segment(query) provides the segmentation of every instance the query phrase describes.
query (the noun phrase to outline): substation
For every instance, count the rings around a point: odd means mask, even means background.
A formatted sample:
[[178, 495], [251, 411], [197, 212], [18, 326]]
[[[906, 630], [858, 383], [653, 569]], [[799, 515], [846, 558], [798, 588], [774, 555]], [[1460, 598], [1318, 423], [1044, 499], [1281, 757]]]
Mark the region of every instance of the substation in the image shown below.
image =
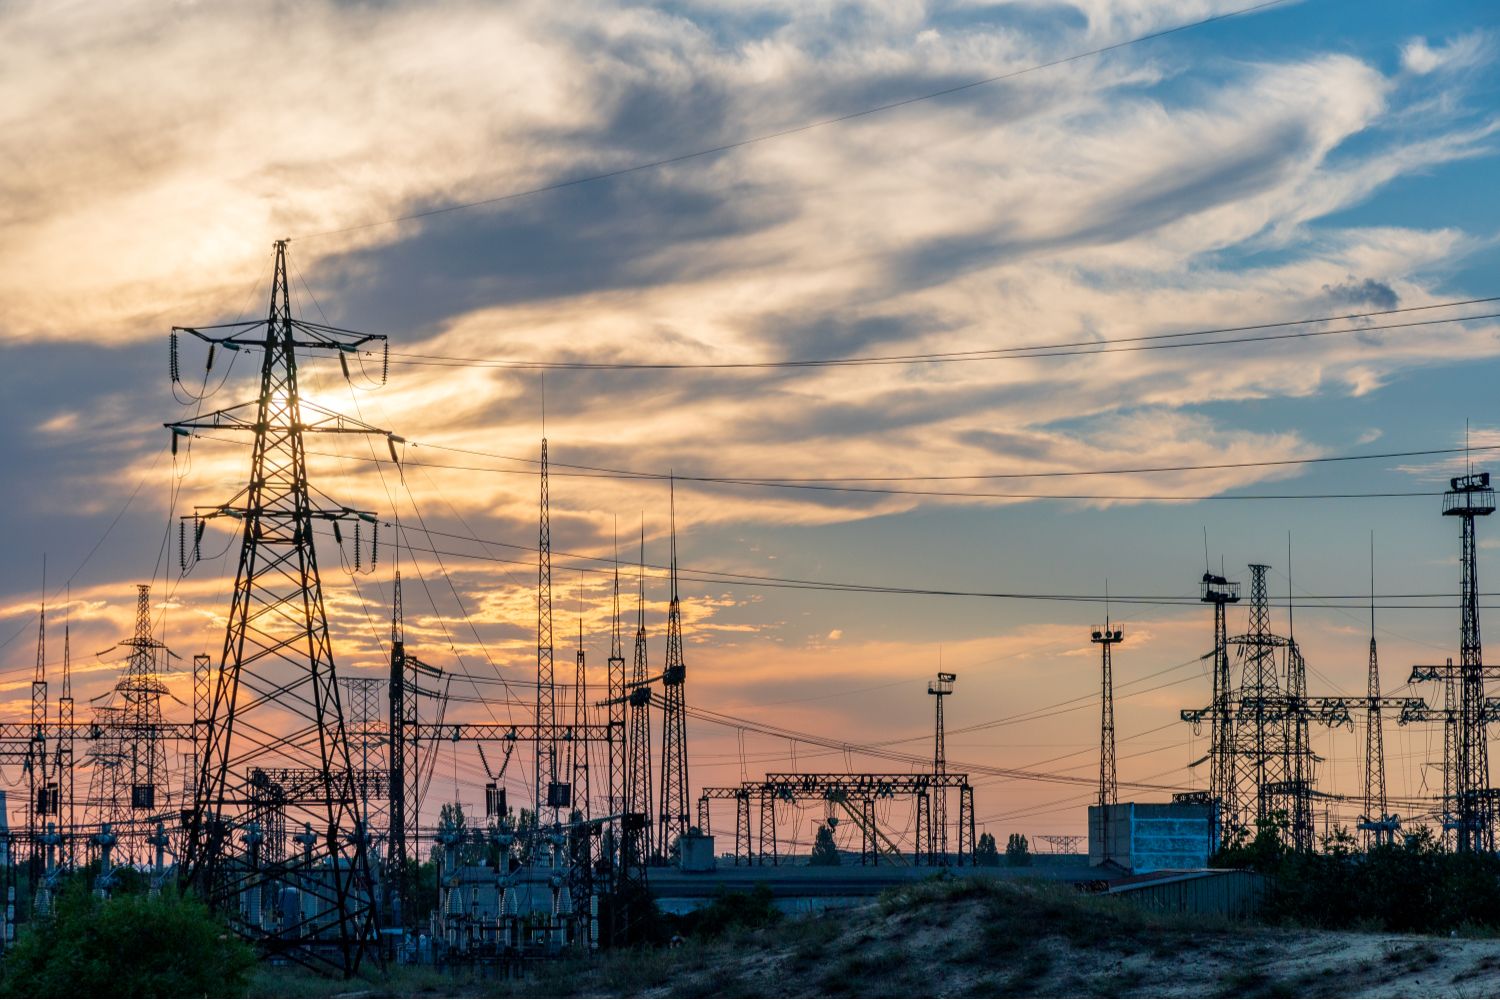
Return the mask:
[[[581, 632], [570, 678], [557, 664], [547, 441], [540, 448], [535, 691], [530, 721], [447, 722], [453, 674], [442, 653], [408, 645], [402, 602], [402, 527], [377, 512], [340, 505], [308, 478], [308, 444], [327, 434], [366, 437], [400, 469], [402, 437], [302, 398], [298, 357], [335, 357], [348, 378], [352, 360], [376, 359], [382, 384], [389, 369], [385, 338], [292, 316], [285, 241], [277, 243], [268, 315], [256, 322], [173, 330], [170, 361], [173, 384], [181, 386], [180, 338], [207, 345], [206, 369], [230, 355], [259, 356], [261, 389], [255, 399], [167, 425], [174, 451], [194, 437], [242, 437], [252, 450], [248, 473], [237, 493], [198, 505], [178, 523], [174, 553], [185, 575], [201, 560], [209, 521], [231, 525], [239, 549], [221, 649], [182, 655], [154, 637], [151, 588], [138, 587], [134, 633], [119, 640], [126, 662], [107, 704], [74, 705], [69, 627], [63, 626], [61, 678], [47, 676], [47, 611], [42, 605], [29, 720], [0, 724], [0, 762], [15, 781], [0, 838], [5, 883], [4, 946], [23, 924], [47, 919], [63, 878], [88, 869], [94, 893], [107, 897], [128, 876], [151, 892], [196, 892], [269, 958], [349, 975], [366, 962], [468, 963], [506, 969], [633, 940], [647, 894], [689, 905], [723, 885], [770, 884], [775, 892], [828, 901], [858, 897], [940, 868], [978, 869], [973, 771], [948, 767], [944, 711], [958, 678], [937, 673], [920, 717], [933, 723], [932, 751], [884, 773], [779, 771], [721, 787], [690, 783], [689, 708], [674, 517], [664, 651], [654, 667], [645, 610], [644, 538], [637, 581], [614, 567], [613, 620], [602, 684], [589, 671]], [[1482, 662], [1474, 522], [1496, 510], [1487, 473], [1453, 478], [1440, 514], [1459, 521], [1462, 571], [1459, 660], [1411, 667], [1408, 680], [1436, 697], [1382, 695], [1372, 612], [1367, 690], [1361, 695], [1309, 693], [1306, 664], [1294, 635], [1273, 632], [1265, 564], [1250, 565], [1248, 593], [1223, 574], [1204, 573], [1198, 594], [1212, 616], [1212, 688], [1204, 705], [1181, 711], [1181, 722], [1207, 737], [1207, 790], [1158, 793], [1154, 802], [1121, 801], [1116, 764], [1112, 654], [1127, 634], [1108, 619], [1089, 634], [1100, 653], [1099, 771], [1085, 854], [1073, 835], [1036, 838], [1075, 860], [1053, 876], [1100, 890], [1151, 873], [1201, 874], [1223, 840], [1272, 828], [1295, 850], [1316, 850], [1320, 802], [1353, 799], [1320, 790], [1313, 727], [1360, 727], [1366, 734], [1357, 832], [1365, 846], [1393, 841], [1415, 822], [1436, 821], [1454, 851], [1494, 851], [1497, 791], [1490, 780], [1486, 729], [1500, 705], [1486, 690], [1500, 669]], [[333, 553], [360, 574], [390, 573], [389, 668], [386, 678], [338, 676], [318, 560]], [[1442, 795], [1393, 803], [1386, 795], [1383, 730], [1390, 723], [1442, 727]], [[812, 806], [860, 843], [838, 872], [814, 875], [784, 833], [792, 811]], [[487, 777], [482, 818], [438, 810], [433, 778], [439, 748], [477, 758]], [[191, 659], [192, 705], [179, 707], [161, 677], [179, 660]], [[436, 900], [416, 884], [425, 859], [436, 861]], [[915, 816], [911, 829], [885, 823], [892, 802]], [[529, 775], [529, 801], [506, 795], [518, 771]], [[1245, 630], [1230, 629], [1229, 608], [1246, 604]], [[815, 745], [859, 752], [859, 747], [799, 733]]]

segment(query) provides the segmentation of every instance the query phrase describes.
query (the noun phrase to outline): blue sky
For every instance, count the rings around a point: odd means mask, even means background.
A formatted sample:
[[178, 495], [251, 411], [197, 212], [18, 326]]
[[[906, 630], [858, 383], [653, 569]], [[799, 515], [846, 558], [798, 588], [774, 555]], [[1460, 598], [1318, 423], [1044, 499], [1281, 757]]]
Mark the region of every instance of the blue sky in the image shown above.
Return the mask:
[[[319, 234], [675, 155], [1035, 65], [1236, 9], [1236, 2], [1081, 1], [1027, 3], [344, 5], [265, 9], [216, 5], [11, 6], [0, 18], [14, 50], [0, 72], [8, 102], [0, 264], [0, 462], [0, 687], [22, 713], [45, 552], [51, 592], [81, 564], [139, 481], [142, 491], [72, 581], [77, 649], [101, 649], [129, 625], [133, 581], [156, 581], [167, 640], [187, 651], [211, 647], [228, 582], [209, 564], [182, 581], [158, 559], [175, 481], [178, 513], [231, 492], [245, 457], [202, 440], [172, 468], [160, 423], [183, 415], [165, 380], [167, 328], [260, 312], [271, 239], [291, 236], [300, 311], [392, 336], [393, 350], [457, 358], [734, 361], [966, 350], [1249, 324], [1496, 295], [1500, 21], [1491, 3], [1294, 2], [881, 114], [619, 178], [416, 221]], [[557, 461], [716, 476], [916, 476], [1219, 463], [1421, 449], [1500, 443], [1491, 406], [1499, 329], [1492, 321], [1348, 337], [1086, 358], [782, 372], [566, 372], [547, 377], [548, 436]], [[1301, 594], [1363, 594], [1372, 530], [1382, 593], [1456, 591], [1456, 527], [1430, 498], [1100, 503], [847, 496], [685, 485], [677, 495], [683, 564], [725, 571], [965, 590], [1190, 596], [1208, 546], [1235, 577], [1256, 560], [1285, 571], [1288, 533]], [[703, 706], [859, 742], [928, 732], [924, 678], [942, 663], [960, 673], [953, 725], [1000, 719], [1091, 692], [1098, 666], [1085, 632], [1103, 606], [689, 585], [691, 699]], [[534, 372], [395, 365], [390, 388], [355, 392], [327, 367], [308, 373], [313, 396], [427, 444], [529, 457], [541, 433], [541, 385]], [[316, 466], [338, 496], [384, 510], [417, 503], [433, 528], [526, 546], [534, 537], [535, 478], [521, 465], [502, 475], [413, 467], [399, 497], [350, 454]], [[477, 676], [527, 677], [532, 569], [483, 560], [499, 551], [450, 539], [446, 567], [482, 642], [462, 624], [452, 642], [420, 601], [415, 633]], [[1011, 483], [1017, 491], [1189, 495], [1437, 490], [1451, 469], [1415, 459]], [[553, 492], [559, 549], [598, 554], [645, 519], [651, 559], [665, 558], [666, 491], [653, 482], [558, 478]], [[1121, 699], [1121, 779], [1201, 786], [1184, 765], [1201, 754], [1175, 713], [1208, 697], [1201, 670], [1185, 667], [1163, 688]], [[992, 766], [1091, 769], [1094, 708], [998, 727], [950, 743], [952, 757]], [[1128, 636], [1115, 661], [1122, 683], [1198, 656], [1210, 642], [1207, 610], [1116, 604]], [[1296, 623], [1319, 689], [1360, 690], [1369, 631], [1364, 611], [1302, 609]], [[995, 832], [1077, 832], [1081, 788], [1020, 782], [982, 784], [978, 811]], [[781, 741], [695, 724], [694, 786], [815, 759]], [[377, 671], [387, 581], [330, 579], [342, 666]], [[1387, 686], [1455, 642], [1457, 608], [1379, 612]], [[1430, 733], [1392, 734], [1392, 792], [1419, 795]], [[1322, 735], [1326, 782], [1352, 792], [1359, 734]], [[603, 663], [606, 578], [586, 577], [591, 656]], [[104, 695], [117, 665], [87, 657], [79, 685]], [[237, 369], [213, 406], [253, 391]], [[274, 79], [259, 68], [268, 45], [285, 57]], [[464, 797], [479, 762], [455, 760]], [[572, 607], [572, 580], [559, 573], [558, 605]], [[456, 463], [457, 453], [414, 449], [424, 461]], [[461, 617], [444, 585], [436, 613]], [[1481, 581], [1500, 571], [1484, 548]]]

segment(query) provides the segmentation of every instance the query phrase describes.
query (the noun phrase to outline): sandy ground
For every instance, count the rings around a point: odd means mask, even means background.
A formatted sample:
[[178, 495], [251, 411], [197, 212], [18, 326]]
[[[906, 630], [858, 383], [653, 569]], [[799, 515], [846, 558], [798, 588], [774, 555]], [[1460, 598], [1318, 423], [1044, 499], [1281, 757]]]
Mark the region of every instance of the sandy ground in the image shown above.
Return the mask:
[[1196, 918], [1144, 914], [1120, 903], [1070, 896], [1052, 886], [925, 887], [872, 905], [755, 930], [730, 928], [717, 938], [666, 948], [610, 952], [596, 958], [547, 965], [535, 978], [518, 981], [476, 979], [469, 972], [410, 971], [359, 990], [355, 984], [266, 977], [251, 986], [255, 996], [861, 996], [1220, 997], [1225, 996], [1500, 997], [1500, 939], [1467, 937], [1434, 938], [1382, 933], [1336, 932], [1239, 924]]

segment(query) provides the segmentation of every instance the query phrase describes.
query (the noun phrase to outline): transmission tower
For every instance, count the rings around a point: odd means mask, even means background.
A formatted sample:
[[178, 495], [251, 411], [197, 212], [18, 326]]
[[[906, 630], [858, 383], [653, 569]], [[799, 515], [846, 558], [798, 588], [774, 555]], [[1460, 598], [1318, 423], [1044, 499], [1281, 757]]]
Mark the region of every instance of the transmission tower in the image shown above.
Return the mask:
[[1486, 703], [1486, 680], [1500, 674], [1500, 669], [1483, 665], [1478, 606], [1475, 518], [1495, 512], [1495, 498], [1488, 473], [1471, 472], [1466, 475], [1452, 478], [1444, 499], [1442, 515], [1461, 518], [1461, 610], [1460, 663], [1455, 667], [1450, 660], [1446, 666], [1414, 666], [1411, 681], [1441, 680], [1447, 683], [1457, 682], [1457, 708], [1452, 740], [1445, 740], [1445, 783], [1445, 790], [1451, 801], [1450, 815], [1444, 825], [1453, 827], [1458, 851], [1492, 851], [1494, 847], [1494, 812], [1495, 790], [1490, 787], [1487, 730], [1490, 713]]
[[652, 854], [652, 769], [649, 666], [644, 605], [644, 531], [642, 525], [640, 566], [638, 574], [637, 628], [634, 639], [634, 653], [628, 697], [628, 719], [625, 820], [623, 827], [623, 844], [626, 856], [625, 867], [634, 876], [641, 875]]
[[570, 774], [573, 814], [586, 820], [590, 815], [589, 745], [583, 738], [588, 722], [586, 657], [584, 647], [582, 603], [581, 591], [582, 582], [580, 578], [580, 608], [573, 697], [573, 724], [569, 732]]
[[1240, 584], [1206, 571], [1201, 581], [1200, 602], [1214, 605], [1213, 687], [1210, 709], [1210, 795], [1219, 802], [1222, 823], [1231, 828], [1239, 822], [1239, 806], [1235, 768], [1236, 760], [1232, 697], [1232, 683], [1228, 644], [1226, 606], [1240, 601]]
[[1458, 770], [1458, 746], [1460, 738], [1460, 709], [1457, 682], [1457, 671], [1452, 669], [1453, 663], [1451, 657], [1445, 662], [1448, 669], [1443, 679], [1444, 689], [1444, 761], [1443, 765], [1444, 797], [1444, 838], [1451, 850], [1456, 846], [1456, 821], [1459, 813], [1457, 792]]
[[1288, 646], [1288, 640], [1271, 633], [1266, 574], [1270, 566], [1252, 563], [1251, 598], [1248, 631], [1235, 639], [1244, 653], [1234, 751], [1239, 758], [1249, 757], [1247, 768], [1236, 761], [1234, 767], [1236, 786], [1234, 800], [1239, 804], [1240, 812], [1235, 821], [1237, 827], [1244, 828], [1249, 801], [1255, 802], [1255, 821], [1258, 826], [1275, 821], [1277, 789], [1286, 789], [1289, 778], [1289, 747], [1287, 719], [1276, 662], [1276, 650]]
[[658, 816], [659, 830], [657, 848], [665, 858], [678, 851], [678, 838], [689, 830], [688, 770], [686, 732], [685, 667], [682, 644], [680, 597], [678, 587], [675, 523], [675, 486], [671, 495], [671, 562], [670, 579], [671, 593], [668, 618], [666, 658], [663, 674], [664, 697], [660, 811]]
[[957, 674], [939, 671], [936, 678], [928, 684], [928, 694], [935, 698], [935, 728], [933, 782], [931, 803], [932, 815], [927, 827], [929, 863], [946, 865], [948, 854], [948, 837], [946, 805], [947, 788], [944, 780], [947, 774], [946, 765], [944, 699], [952, 694]]
[[1101, 700], [1100, 770], [1098, 792], [1099, 831], [1102, 861], [1110, 861], [1110, 813], [1118, 801], [1118, 787], [1116, 761], [1116, 739], [1113, 700], [1112, 665], [1112, 647], [1123, 640], [1123, 630], [1113, 627], [1107, 615], [1103, 628], [1096, 626], [1091, 631], [1091, 641], [1101, 647], [1102, 694]]
[[86, 802], [86, 815], [92, 825], [101, 827], [108, 822], [114, 830], [124, 827], [122, 775], [126, 770], [122, 720], [124, 709], [120, 706], [94, 706], [92, 710], [94, 738], [89, 741], [90, 782]]
[[[129, 650], [125, 673], [116, 684], [115, 691], [120, 697], [122, 710], [121, 720], [125, 730], [122, 781], [128, 781], [131, 816], [149, 815], [158, 809], [158, 799], [164, 804], [171, 795], [167, 786], [166, 754], [162, 733], [161, 698], [169, 692], [160, 677], [159, 665], [168, 653], [165, 645], [153, 638], [149, 584], [138, 584], [134, 635], [120, 644]], [[127, 860], [145, 861], [129, 852], [146, 845], [135, 843], [136, 837], [126, 843]], [[142, 823], [143, 830], [151, 825]]]
[[1388, 813], [1383, 736], [1382, 702], [1375, 631], [1374, 564], [1372, 535], [1371, 564], [1371, 627], [1366, 704], [1366, 735], [1364, 757], [1363, 803], [1364, 811], [1358, 823], [1367, 850], [1373, 845], [1392, 842], [1400, 820]]
[[[311, 433], [384, 435], [394, 456], [394, 435], [302, 400], [296, 352], [331, 352], [341, 357], [383, 337], [356, 334], [292, 317], [285, 240], [275, 243], [272, 291], [266, 321], [203, 329], [173, 328], [174, 374], [177, 333], [188, 332], [210, 344], [209, 365], [217, 348], [261, 353], [260, 392], [257, 399], [172, 425], [174, 453], [179, 439], [200, 431], [245, 430], [254, 440], [247, 484], [230, 502], [197, 510], [194, 537], [205, 520], [227, 517], [242, 523], [240, 556], [190, 820], [183, 869], [187, 880], [244, 935], [269, 952], [353, 975], [374, 932], [367, 834], [361, 821], [314, 541], [314, 522], [329, 521], [337, 539], [339, 522], [374, 521], [374, 513], [317, 504], [308, 479], [304, 436]], [[289, 852], [282, 831], [289, 825], [314, 833]], [[302, 900], [296, 913], [282, 911], [289, 897], [284, 888], [297, 888]]]
[[44, 558], [42, 599], [39, 613], [37, 649], [33, 680], [31, 684], [31, 733], [24, 766], [28, 779], [28, 798], [26, 815], [29, 885], [37, 887], [45, 864], [44, 850], [41, 838], [51, 809], [51, 797], [54, 791], [49, 780], [49, 764], [46, 739], [47, 719], [47, 699], [45, 623], [46, 619], [46, 571]]
[[541, 447], [537, 643], [538, 648], [536, 710], [537, 738], [535, 753], [535, 799], [537, 811], [536, 834], [556, 826], [560, 819], [560, 809], [569, 806], [567, 790], [558, 782], [557, 737], [552, 616], [552, 580], [550, 534], [550, 507], [547, 441], [544, 436]]
[[360, 814], [367, 830], [374, 831], [387, 828], [387, 820], [378, 804], [383, 799], [378, 797], [373, 810], [368, 793], [373, 769], [382, 771], [384, 766], [378, 754], [385, 743], [381, 725], [380, 698], [385, 681], [379, 678], [359, 677], [344, 677], [339, 680], [344, 689], [347, 706], [346, 717], [351, 749], [358, 752], [358, 779], [355, 786], [360, 790]]
[[58, 703], [59, 735], [57, 743], [55, 769], [58, 781], [58, 809], [59, 825], [67, 834], [62, 845], [64, 867], [72, 868], [75, 860], [76, 811], [75, 807], [74, 708], [71, 685], [70, 611], [71, 599], [69, 591], [64, 634], [61, 691]]
[[[625, 663], [622, 640], [618, 546], [618, 537], [616, 532], [616, 551], [612, 597], [612, 622], [610, 652], [607, 669], [608, 699], [608, 796], [607, 815], [620, 817], [627, 812], [626, 764], [626, 724]], [[611, 856], [606, 860], [617, 872], [624, 864], [623, 820], [614, 820], [610, 827]]]

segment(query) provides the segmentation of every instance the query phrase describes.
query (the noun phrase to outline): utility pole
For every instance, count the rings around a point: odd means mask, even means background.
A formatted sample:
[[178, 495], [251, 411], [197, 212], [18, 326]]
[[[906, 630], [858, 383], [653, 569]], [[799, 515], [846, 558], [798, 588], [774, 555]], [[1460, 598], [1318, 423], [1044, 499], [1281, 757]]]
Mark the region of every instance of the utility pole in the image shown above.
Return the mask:
[[685, 665], [683, 652], [675, 519], [675, 485], [671, 486], [671, 546], [670, 579], [671, 593], [668, 617], [666, 658], [663, 674], [664, 707], [663, 712], [663, 746], [658, 848], [663, 857], [670, 857], [679, 850], [678, 839], [687, 832], [690, 818], [687, 744], [686, 737]]
[[927, 830], [928, 840], [927, 848], [930, 864], [946, 865], [948, 857], [948, 837], [946, 803], [946, 765], [944, 699], [952, 694], [956, 673], [940, 672], [928, 686], [928, 695], [935, 697], [935, 728], [934, 759], [931, 807], [932, 811]]
[[1091, 641], [1101, 647], [1102, 692], [1101, 697], [1100, 763], [1098, 794], [1099, 831], [1102, 863], [1110, 861], [1110, 813], [1118, 801], [1118, 789], [1116, 759], [1116, 738], [1113, 703], [1112, 664], [1112, 645], [1123, 641], [1123, 631], [1112, 626], [1107, 613], [1103, 628], [1096, 626], [1091, 631]]
[[[367, 832], [360, 818], [314, 539], [314, 523], [325, 521], [340, 539], [339, 523], [376, 522], [373, 512], [317, 504], [308, 478], [304, 440], [307, 434], [355, 434], [384, 436], [395, 458], [395, 435], [302, 399], [296, 352], [330, 352], [340, 358], [384, 337], [356, 334], [292, 316], [285, 239], [274, 244], [273, 280], [267, 319], [226, 328], [173, 328], [173, 357], [179, 332], [188, 332], [209, 344], [209, 368], [217, 349], [260, 353], [260, 395], [251, 401], [170, 425], [173, 446], [199, 432], [247, 431], [254, 440], [247, 484], [228, 502], [197, 510], [194, 549], [204, 521], [229, 517], [242, 525], [241, 545], [226, 633], [188, 825], [183, 867], [187, 881], [262, 950], [353, 976], [374, 933]], [[282, 887], [298, 888], [308, 917], [290, 934], [274, 920]], [[318, 831], [304, 851], [289, 850], [284, 838], [287, 824]], [[288, 789], [271, 775], [294, 767], [313, 777]]]

